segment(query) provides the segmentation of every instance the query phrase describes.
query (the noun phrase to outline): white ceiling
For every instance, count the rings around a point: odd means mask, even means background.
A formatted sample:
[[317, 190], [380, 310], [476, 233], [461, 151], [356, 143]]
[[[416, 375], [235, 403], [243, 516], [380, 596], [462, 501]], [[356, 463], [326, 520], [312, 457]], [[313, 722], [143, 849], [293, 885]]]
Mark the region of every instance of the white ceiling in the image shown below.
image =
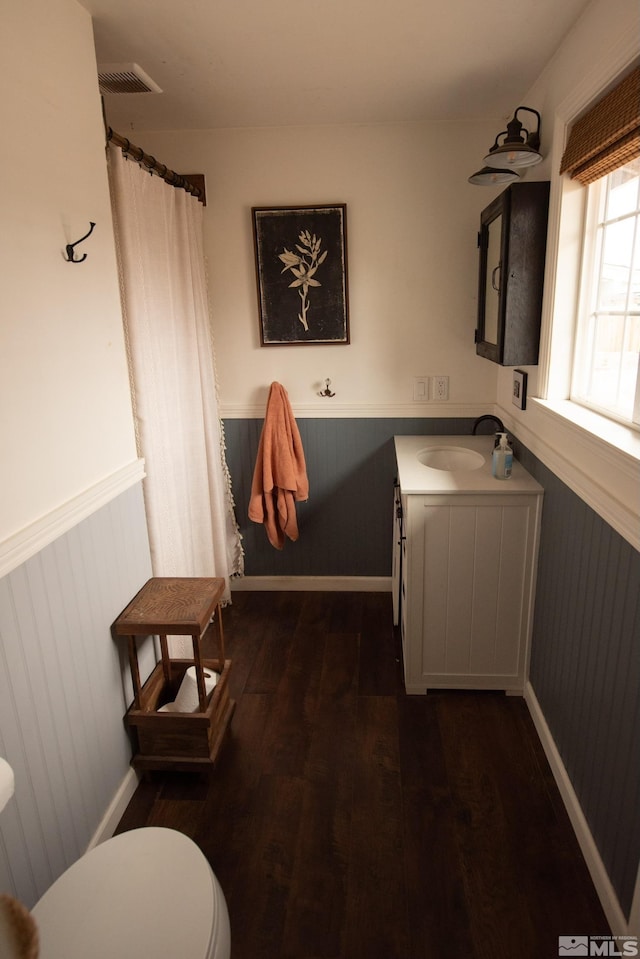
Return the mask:
[[81, 0], [93, 17], [98, 63], [135, 62], [162, 88], [163, 94], [133, 94], [105, 97], [108, 123], [124, 135], [131, 130], [204, 129], [224, 127], [508, 118], [587, 4], [586, 0], [373, 0], [183, 0]]

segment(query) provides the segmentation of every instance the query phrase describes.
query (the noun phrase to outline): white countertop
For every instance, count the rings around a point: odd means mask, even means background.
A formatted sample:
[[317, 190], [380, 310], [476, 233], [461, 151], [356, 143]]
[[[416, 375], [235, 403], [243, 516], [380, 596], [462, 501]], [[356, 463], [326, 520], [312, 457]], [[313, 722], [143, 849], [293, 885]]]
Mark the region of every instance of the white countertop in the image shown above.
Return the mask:
[[[446, 436], [421, 436], [395, 436], [394, 440], [398, 470], [398, 478], [402, 494], [459, 493], [471, 493], [488, 492], [505, 494], [528, 493], [543, 494], [543, 489], [514, 457], [512, 475], [508, 480], [498, 480], [492, 476], [492, 455], [495, 439], [494, 435], [468, 436], [464, 435]], [[418, 461], [417, 453], [430, 447], [443, 447], [473, 450], [482, 454], [484, 462], [479, 468], [470, 470], [446, 471], [427, 467]]]

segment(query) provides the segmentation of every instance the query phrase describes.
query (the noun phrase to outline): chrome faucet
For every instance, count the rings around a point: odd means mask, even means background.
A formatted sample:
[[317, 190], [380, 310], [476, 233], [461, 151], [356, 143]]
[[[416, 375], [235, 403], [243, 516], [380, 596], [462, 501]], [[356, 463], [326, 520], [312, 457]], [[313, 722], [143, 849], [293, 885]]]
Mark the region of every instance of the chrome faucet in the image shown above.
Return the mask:
[[487, 414], [479, 417], [475, 420], [472, 429], [472, 435], [476, 435], [477, 427], [483, 422], [488, 421], [492, 421], [496, 424], [497, 430], [495, 431], [505, 432], [505, 428], [501, 420], [497, 417], [491, 414]]

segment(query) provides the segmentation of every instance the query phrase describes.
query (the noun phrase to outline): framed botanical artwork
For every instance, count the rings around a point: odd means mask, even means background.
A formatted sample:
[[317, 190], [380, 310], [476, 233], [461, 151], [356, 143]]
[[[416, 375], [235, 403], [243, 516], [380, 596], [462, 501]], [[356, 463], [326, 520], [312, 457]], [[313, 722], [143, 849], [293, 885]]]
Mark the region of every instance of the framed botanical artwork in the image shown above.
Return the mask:
[[301, 207], [252, 208], [261, 345], [349, 344], [346, 225], [346, 204]]

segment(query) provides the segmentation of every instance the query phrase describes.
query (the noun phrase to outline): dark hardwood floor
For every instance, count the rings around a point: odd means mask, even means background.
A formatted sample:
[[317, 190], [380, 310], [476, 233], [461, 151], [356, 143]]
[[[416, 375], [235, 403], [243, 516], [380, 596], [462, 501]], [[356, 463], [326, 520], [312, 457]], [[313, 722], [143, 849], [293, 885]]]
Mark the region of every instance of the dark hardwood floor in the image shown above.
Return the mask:
[[524, 701], [500, 694], [450, 691], [407, 697], [403, 690], [399, 643], [392, 626], [390, 593], [239, 592], [223, 614], [228, 657], [233, 661], [230, 679], [237, 706], [217, 767], [208, 775], [153, 773], [139, 785], [117, 831], [155, 824], [179, 829], [195, 840], [209, 860], [227, 897], [232, 929], [232, 959], [545, 959], [558, 956], [558, 935], [603, 935], [610, 932]]

